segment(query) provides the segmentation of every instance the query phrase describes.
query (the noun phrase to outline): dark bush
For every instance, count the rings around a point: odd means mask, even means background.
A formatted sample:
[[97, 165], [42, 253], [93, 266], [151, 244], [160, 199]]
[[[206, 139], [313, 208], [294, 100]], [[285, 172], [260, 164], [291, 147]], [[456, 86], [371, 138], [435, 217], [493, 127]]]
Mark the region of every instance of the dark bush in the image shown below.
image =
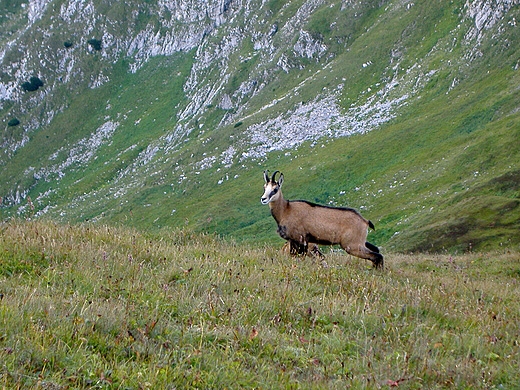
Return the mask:
[[9, 126], [13, 127], [19, 125], [20, 123], [20, 121], [16, 118], [11, 119], [8, 123], [8, 127]]
[[37, 77], [34, 77], [34, 76], [29, 79], [30, 83], [38, 88], [43, 86], [44, 84], [42, 80]]
[[93, 39], [88, 40], [88, 44], [92, 46], [93, 49], [98, 51], [102, 49], [102, 41], [93, 38]]
[[64, 43], [64, 47], [67, 48], [69, 48], [73, 46], [73, 43], [69, 41], [65, 41]]
[[25, 91], [35, 91], [39, 88], [34, 86], [29, 82], [23, 82], [21, 85], [22, 89]]
[[33, 76], [27, 81], [22, 83], [21, 86], [24, 91], [35, 91], [37, 90], [44, 85], [43, 81], [37, 77]]

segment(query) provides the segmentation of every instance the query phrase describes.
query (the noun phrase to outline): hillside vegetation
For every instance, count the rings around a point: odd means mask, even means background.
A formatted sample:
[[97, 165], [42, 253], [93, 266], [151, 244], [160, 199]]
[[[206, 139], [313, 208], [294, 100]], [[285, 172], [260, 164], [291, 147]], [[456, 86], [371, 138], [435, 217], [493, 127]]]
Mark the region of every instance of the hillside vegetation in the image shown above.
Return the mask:
[[472, 250], [519, 250], [520, 237], [520, 62], [520, 5], [506, 0], [412, 2], [402, 1], [357, 2], [322, 0], [216, 1], [88, 1], [84, 8], [69, 0], [9, 1], [0, 11], [0, 116], [2, 123], [0, 165], [0, 217], [44, 218], [73, 223], [87, 221], [156, 231], [187, 226], [195, 231], [216, 233], [242, 241], [281, 244], [267, 208], [260, 205], [263, 169], [282, 170], [286, 179], [284, 194], [289, 199], [302, 198], [326, 204], [356, 207], [377, 226], [369, 239], [386, 251], [457, 253]]
[[26, 223], [14, 222], [0, 224], [0, 385], [5, 388], [44, 389], [79, 388], [217, 388], [411, 388], [515, 389], [520, 381], [520, 310], [520, 254], [512, 252], [472, 253], [461, 256], [439, 255], [388, 255], [384, 272], [373, 270], [368, 262], [341, 254], [329, 254], [325, 263], [287, 257], [272, 249], [240, 245], [185, 229], [146, 235], [130, 229], [86, 224], [73, 226], [42, 222]]

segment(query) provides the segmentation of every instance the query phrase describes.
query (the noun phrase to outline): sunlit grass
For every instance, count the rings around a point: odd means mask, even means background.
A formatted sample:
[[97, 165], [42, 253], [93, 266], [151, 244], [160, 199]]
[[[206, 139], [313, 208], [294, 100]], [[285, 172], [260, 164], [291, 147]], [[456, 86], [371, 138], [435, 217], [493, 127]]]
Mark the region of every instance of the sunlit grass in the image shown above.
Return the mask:
[[519, 382], [520, 267], [519, 253], [470, 254], [454, 257], [447, 255], [388, 255], [384, 272], [373, 271], [368, 262], [339, 253], [328, 254], [325, 265], [311, 259], [292, 259], [279, 253], [278, 248], [245, 246], [181, 230], [151, 236], [132, 230], [98, 226], [63, 226], [50, 223], [9, 223], [1, 225], [0, 246], [1, 277], [0, 282], [0, 384], [6, 388], [331, 388], [399, 386], [409, 388], [474, 388], [515, 387]]

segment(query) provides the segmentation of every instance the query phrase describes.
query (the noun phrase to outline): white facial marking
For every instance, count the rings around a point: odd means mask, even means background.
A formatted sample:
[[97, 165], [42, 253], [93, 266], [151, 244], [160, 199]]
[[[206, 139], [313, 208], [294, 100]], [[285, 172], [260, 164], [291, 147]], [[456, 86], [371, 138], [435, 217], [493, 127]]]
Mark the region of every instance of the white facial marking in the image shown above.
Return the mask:
[[265, 205], [266, 204], [267, 204], [272, 200], [275, 193], [274, 191], [277, 187], [278, 186], [270, 182], [264, 185], [264, 193], [262, 197], [261, 198], [261, 203]]

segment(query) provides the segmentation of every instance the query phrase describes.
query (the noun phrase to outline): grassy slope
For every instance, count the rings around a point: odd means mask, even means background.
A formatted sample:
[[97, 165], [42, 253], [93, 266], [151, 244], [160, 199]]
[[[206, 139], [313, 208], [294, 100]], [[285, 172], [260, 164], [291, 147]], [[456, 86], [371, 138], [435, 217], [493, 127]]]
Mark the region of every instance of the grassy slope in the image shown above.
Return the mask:
[[[421, 99], [412, 99], [397, 119], [377, 130], [362, 136], [303, 146], [288, 155], [284, 152], [271, 154], [263, 161], [249, 161], [218, 172], [215, 167], [194, 176], [192, 164], [201, 159], [204, 153], [226, 149], [231, 136], [278, 110], [291, 109], [291, 101], [244, 121], [240, 127], [228, 126], [211, 133], [224, 115], [223, 109], [209, 108], [197, 121], [207, 133], [202, 138], [194, 131], [190, 139], [156, 165], [138, 168], [119, 183], [114, 180], [156, 139], [176, 127], [176, 113], [185, 102], [182, 87], [190, 68], [193, 53], [186, 53], [174, 58], [157, 58], [136, 74], [127, 74], [125, 61], [117, 64], [110, 84], [70, 98], [70, 106], [55, 118], [52, 126], [35, 133], [31, 142], [10, 161], [3, 185], [10, 188], [34, 184], [34, 178], [24, 174], [28, 166], [46, 166], [53, 151], [87, 136], [108, 119], [121, 123], [111, 143], [102, 147], [88, 167], [73, 167], [62, 180], [48, 183], [40, 181], [30, 194], [33, 199], [51, 188], [56, 192], [46, 201], [61, 206], [51, 216], [71, 221], [100, 218], [108, 222], [153, 229], [188, 224], [198, 231], [214, 231], [243, 240], [279, 241], [269, 212], [259, 204], [263, 169], [281, 169], [286, 175], [285, 196], [360, 208], [378, 227], [369, 239], [387, 250], [466, 250], [471, 247], [484, 249], [518, 245], [520, 215], [518, 181], [520, 158], [516, 145], [519, 138], [519, 72], [515, 68], [519, 46], [506, 44], [518, 38], [516, 30], [503, 42], [486, 44], [481, 48], [483, 55], [469, 63], [446, 64], [454, 58], [460, 58], [467, 49], [461, 42], [464, 29], [458, 29], [462, 1], [445, 8], [442, 3], [430, 2], [415, 5], [407, 11], [366, 7], [355, 19], [346, 11], [323, 7], [310, 18], [308, 28], [313, 35], [322, 37], [336, 56], [331, 67], [316, 74], [324, 65], [315, 61], [304, 61], [305, 70], [274, 74], [270, 85], [250, 101], [250, 111], [254, 112], [302, 82], [302, 75], [314, 75], [299, 90], [298, 100], [308, 101], [340, 82], [346, 84], [341, 102], [345, 110], [353, 103], [361, 104], [368, 96], [367, 87], [377, 91], [377, 83], [391, 80], [395, 73], [406, 73], [418, 60], [424, 69], [437, 70], [436, 74], [421, 91]], [[246, 63], [235, 64], [239, 74], [231, 79], [228, 92], [232, 92], [256, 63], [254, 59]], [[141, 182], [122, 198], [114, 198], [114, 191], [137, 178]], [[251, 54], [250, 42], [245, 42], [236, 61]], [[216, 181], [226, 173], [240, 177], [216, 186]], [[185, 171], [191, 173], [188, 180], [178, 185], [179, 175]], [[399, 67], [395, 70], [394, 50], [401, 51]], [[361, 65], [369, 59], [373, 64], [365, 69]], [[280, 12], [275, 1], [268, 6]], [[336, 28], [329, 28], [337, 17]], [[450, 90], [453, 80], [459, 82]], [[89, 59], [94, 67], [96, 58]]]
[[474, 253], [456, 257], [445, 255], [388, 255], [385, 272], [372, 271], [365, 261], [338, 254], [328, 255], [326, 268], [312, 260], [292, 260], [271, 249], [238, 245], [182, 230], [143, 235], [134, 230], [89, 225], [63, 226], [47, 223], [13, 223], [1, 224], [0, 245], [0, 384], [7, 388], [55, 388], [65, 386], [77, 388], [166, 388], [327, 388], [403, 386], [407, 388], [515, 388], [520, 380], [520, 347], [518, 343], [520, 262], [518, 253]]

